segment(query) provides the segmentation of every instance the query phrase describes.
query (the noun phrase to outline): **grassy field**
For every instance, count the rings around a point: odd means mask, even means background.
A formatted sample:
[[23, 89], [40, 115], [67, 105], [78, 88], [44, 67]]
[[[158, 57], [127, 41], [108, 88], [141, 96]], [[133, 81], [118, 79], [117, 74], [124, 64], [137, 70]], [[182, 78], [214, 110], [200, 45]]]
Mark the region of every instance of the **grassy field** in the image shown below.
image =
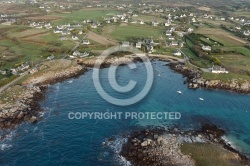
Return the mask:
[[182, 48], [181, 50], [190, 58], [194, 59], [198, 58], [194, 52], [193, 52], [188, 48]]
[[159, 16], [147, 15], [138, 15], [140, 16], [133, 18], [136, 20], [142, 20], [146, 22], [158, 21], [160, 23], [164, 23], [165, 21], [165, 19]]
[[242, 55], [236, 54], [229, 54], [225, 55], [216, 55], [216, 57], [220, 59], [220, 60], [223, 65], [224, 66], [229, 69], [231, 69], [231, 71], [233, 71], [237, 73], [242, 73], [243, 71], [248, 72], [250, 73], [250, 68], [249, 66], [250, 62], [250, 58]]
[[43, 29], [32, 29], [26, 26], [9, 26], [9, 30], [4, 27], [0, 28], [0, 31], [4, 31], [6, 33], [6, 37], [0, 40], [0, 70], [6, 69], [15, 68], [17, 64], [21, 64], [22, 63], [27, 62], [35, 64], [43, 60], [48, 56], [52, 54], [52, 53], [56, 56], [62, 56], [65, 51], [74, 48], [75, 43], [71, 41], [64, 41], [62, 42], [58, 40], [59, 36], [52, 33], [47, 30]]
[[63, 18], [61, 19], [53, 22], [54, 25], [69, 23], [80, 22], [84, 20], [90, 19], [91, 20], [103, 20], [103, 18], [111, 18], [113, 15], [121, 13], [119, 11], [111, 10], [92, 9], [91, 9], [86, 9], [82, 10], [74, 11], [72, 13], [68, 13], [56, 14], [53, 16], [57, 16]]
[[233, 79], [237, 79], [239, 82], [250, 81], [250, 76], [245, 74], [227, 73], [229, 74], [216, 74], [204, 72], [202, 75], [203, 77], [204, 78], [208, 80], [220, 80], [226, 82], [228, 82]]
[[220, 34], [215, 35], [213, 34], [208, 34], [210, 35], [205, 35], [210, 38], [211, 38], [211, 39], [216, 41], [224, 45], [225, 46], [244, 46], [244, 43], [238, 41], [231, 38], [226, 35]]
[[250, 18], [250, 10], [248, 9], [244, 9], [246, 10], [239, 10], [233, 13], [236, 15], [239, 16], [244, 16]]
[[202, 28], [198, 28], [195, 32], [196, 33], [202, 34], [211, 39], [218, 42], [219, 43], [223, 44], [225, 46], [245, 46], [243, 45], [247, 42], [242, 39], [241, 39], [226, 31], [220, 28], [210, 28], [200, 27]]
[[45, 29], [39, 29], [33, 28], [25, 27], [21, 29], [20, 28], [16, 29], [10, 33], [9, 31], [8, 36], [8, 37], [15, 38], [15, 37], [17, 38], [21, 38], [29, 36], [31, 36], [35, 35], [49, 32], [49, 30]]
[[250, 57], [250, 49], [245, 47], [233, 47], [233, 49], [246, 56]]
[[119, 41], [128, 40], [132, 37], [141, 38], [149, 38], [158, 39], [164, 36], [163, 31], [164, 33], [164, 29], [159, 27], [154, 28], [150, 26], [144, 26], [130, 25], [128, 26], [119, 26], [111, 27], [112, 30], [109, 30], [107, 26], [103, 32], [103, 34], [109, 37]]
[[48, 54], [49, 53], [45, 51], [44, 47], [41, 47], [37, 45], [26, 43], [21, 42], [17, 44], [10, 40], [1, 40], [0, 42], [0, 46], [4, 46], [8, 48], [5, 52], [1, 52], [6, 56], [1, 56], [0, 61], [0, 69], [12, 68], [15, 64], [22, 63], [23, 63], [27, 61], [29, 62], [33, 61], [34, 63], [40, 61], [43, 57], [41, 56], [44, 56]]
[[204, 143], [184, 143], [181, 147], [182, 154], [183, 153], [187, 155], [191, 155], [191, 156], [196, 162], [197, 166], [244, 166], [240, 163], [239, 158], [236, 154], [235, 154], [222, 148], [212, 144]]

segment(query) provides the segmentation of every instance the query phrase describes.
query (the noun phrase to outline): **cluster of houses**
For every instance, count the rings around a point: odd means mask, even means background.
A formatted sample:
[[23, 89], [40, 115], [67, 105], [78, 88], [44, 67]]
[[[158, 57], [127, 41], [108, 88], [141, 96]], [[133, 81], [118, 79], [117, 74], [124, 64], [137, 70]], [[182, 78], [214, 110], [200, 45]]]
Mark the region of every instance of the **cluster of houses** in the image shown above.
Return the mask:
[[121, 47], [127, 48], [126, 47], [134, 46], [138, 49], [140, 49], [144, 46], [146, 49], [148, 53], [153, 53], [155, 51], [154, 48], [156, 46], [160, 44], [155, 42], [154, 43], [153, 39], [149, 38], [147, 39], [146, 39], [143, 41], [138, 41], [134, 43], [135, 42], [124, 41], [121, 43]]
[[4, 25], [10, 25], [16, 22], [16, 16], [11, 14], [0, 14], [0, 23], [2, 23]]
[[[82, 35], [83, 33], [82, 28], [81, 30], [82, 26], [83, 25], [81, 25], [77, 23], [78, 24], [73, 25], [69, 24], [59, 25], [58, 24], [54, 30], [53, 28], [53, 33], [57, 34], [61, 34], [62, 36], [58, 39], [61, 40], [67, 40], [69, 39], [64, 36], [68, 35], [72, 35], [71, 38], [74, 41], [78, 41], [79, 39], [77, 35]], [[73, 29], [74, 30], [77, 29], [77, 34], [72, 33]]]
[[23, 72], [30, 68], [30, 66], [27, 62], [22, 64], [16, 68], [14, 68], [10, 69], [12, 74], [14, 75], [18, 75]]
[[[58, 10], [62, 11], [67, 9], [71, 9], [72, 7], [72, 5], [70, 4], [61, 3], [61, 5], [59, 2], [55, 2], [49, 3], [45, 2], [43, 3], [38, 3], [40, 4], [39, 9], [48, 12], [46, 13], [50, 13], [52, 9], [54, 10]], [[37, 1], [35, 0], [34, 1], [37, 3]]]
[[88, 52], [84, 52], [82, 53], [77, 50], [75, 50], [72, 55], [68, 55], [70, 59], [71, 57], [71, 59], [78, 58], [76, 57], [82, 58], [86, 57], [90, 55]]
[[45, 28], [48, 29], [52, 29], [52, 25], [48, 22], [30, 22], [30, 23], [29, 27], [33, 27], [39, 29]]

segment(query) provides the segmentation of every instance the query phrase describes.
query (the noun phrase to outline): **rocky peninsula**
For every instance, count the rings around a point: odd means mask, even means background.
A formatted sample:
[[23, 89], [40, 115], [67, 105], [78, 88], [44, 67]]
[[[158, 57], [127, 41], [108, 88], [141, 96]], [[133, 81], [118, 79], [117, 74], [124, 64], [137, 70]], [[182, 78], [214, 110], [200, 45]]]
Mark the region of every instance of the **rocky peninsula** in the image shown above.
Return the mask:
[[3, 98], [0, 107], [0, 129], [6, 129], [13, 128], [17, 125], [21, 123], [26, 122], [34, 123], [43, 117], [39, 114], [44, 110], [40, 106], [39, 102], [43, 100], [49, 84], [53, 84], [64, 80], [70, 78], [75, 77], [84, 73], [87, 69], [83, 66], [79, 65], [76, 63], [69, 60], [58, 60], [54, 61], [47, 62], [40, 66], [40, 71], [31, 75], [22, 82], [9, 88], [2, 93]]
[[[231, 147], [231, 145], [225, 142], [222, 137], [226, 132], [223, 130], [213, 125], [205, 124], [207, 125], [202, 126], [201, 130], [193, 131], [182, 131], [176, 128], [167, 129], [160, 127], [154, 128], [140, 129], [140, 130], [131, 132], [126, 140], [123, 144], [121, 150], [119, 154], [127, 160], [131, 165], [140, 166], [150, 165], [151, 166], [193, 166], [199, 164], [194, 160], [196, 156], [191, 156], [191, 154], [183, 154], [183, 144], [189, 144], [206, 145], [214, 147], [214, 148], [211, 152], [221, 149], [222, 154], [219, 154], [225, 157], [231, 158], [226, 160], [227, 164], [233, 163], [231, 164], [240, 166], [247, 165], [250, 163], [248, 158], [237, 151]], [[112, 145], [114, 138], [108, 139], [106, 145]], [[197, 153], [201, 156], [206, 155], [206, 154]]]

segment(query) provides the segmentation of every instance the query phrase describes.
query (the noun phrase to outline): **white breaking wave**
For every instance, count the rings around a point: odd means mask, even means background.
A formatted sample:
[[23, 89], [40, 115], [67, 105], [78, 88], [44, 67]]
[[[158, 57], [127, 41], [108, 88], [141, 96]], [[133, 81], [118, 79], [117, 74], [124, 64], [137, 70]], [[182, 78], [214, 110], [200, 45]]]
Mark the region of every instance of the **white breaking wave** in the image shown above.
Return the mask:
[[122, 156], [120, 154], [122, 147], [122, 145], [128, 141], [128, 139], [121, 136], [116, 136], [114, 141], [109, 141], [107, 140], [106, 139], [105, 144], [110, 147], [113, 152], [114, 152], [115, 156], [114, 156], [116, 161], [120, 164], [119, 165], [127, 166], [131, 166], [133, 165]]
[[0, 149], [3, 151], [12, 147], [12, 145], [8, 144], [0, 144]]
[[13, 146], [12, 145], [8, 143], [11, 142], [16, 133], [15, 131], [11, 131], [7, 134], [5, 133], [1, 133], [1, 137], [3, 137], [3, 138], [0, 142], [0, 150], [3, 151], [7, 149], [9, 149]]

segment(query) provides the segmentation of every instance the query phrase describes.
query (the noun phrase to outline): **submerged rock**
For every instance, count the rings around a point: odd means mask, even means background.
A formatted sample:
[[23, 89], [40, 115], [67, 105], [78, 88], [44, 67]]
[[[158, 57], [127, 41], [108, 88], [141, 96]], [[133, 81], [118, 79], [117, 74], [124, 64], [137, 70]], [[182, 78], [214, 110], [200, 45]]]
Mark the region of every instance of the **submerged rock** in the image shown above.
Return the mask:
[[37, 121], [37, 117], [33, 116], [32, 116], [29, 121], [31, 123], [35, 123]]

